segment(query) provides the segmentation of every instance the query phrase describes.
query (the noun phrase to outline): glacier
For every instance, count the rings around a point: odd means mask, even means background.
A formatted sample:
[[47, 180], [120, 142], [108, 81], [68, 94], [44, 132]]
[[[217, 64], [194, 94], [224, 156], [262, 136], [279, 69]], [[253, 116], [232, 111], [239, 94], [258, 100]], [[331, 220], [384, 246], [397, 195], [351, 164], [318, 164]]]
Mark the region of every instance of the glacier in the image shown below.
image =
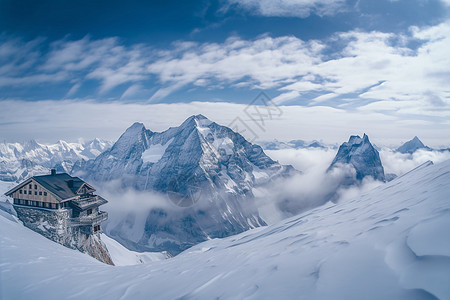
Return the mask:
[[256, 228], [237, 235], [221, 239], [212, 239], [194, 246], [173, 258], [129, 266], [110, 266], [102, 264], [89, 256], [54, 243], [9, 218], [0, 209], [0, 263], [1, 285], [0, 298], [5, 299], [176, 299], [405, 299], [450, 299], [450, 253], [448, 248], [450, 211], [450, 160], [437, 164], [427, 163], [358, 197], [339, 203], [331, 202], [275, 224]]

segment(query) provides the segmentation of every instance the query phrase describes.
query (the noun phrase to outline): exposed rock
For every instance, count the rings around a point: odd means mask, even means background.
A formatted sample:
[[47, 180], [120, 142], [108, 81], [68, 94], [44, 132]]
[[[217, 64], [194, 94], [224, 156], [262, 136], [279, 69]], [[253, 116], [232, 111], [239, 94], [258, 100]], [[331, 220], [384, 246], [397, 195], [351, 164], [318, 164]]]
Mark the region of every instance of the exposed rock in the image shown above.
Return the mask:
[[114, 265], [106, 247], [102, 242], [100, 238], [100, 233], [91, 233], [91, 226], [80, 226], [74, 227], [70, 226], [69, 221], [70, 211], [65, 209], [57, 210], [50, 210], [27, 207], [14, 206], [18, 218], [27, 227], [37, 232], [51, 240], [56, 242], [69, 248], [78, 250], [89, 255], [106, 264]]

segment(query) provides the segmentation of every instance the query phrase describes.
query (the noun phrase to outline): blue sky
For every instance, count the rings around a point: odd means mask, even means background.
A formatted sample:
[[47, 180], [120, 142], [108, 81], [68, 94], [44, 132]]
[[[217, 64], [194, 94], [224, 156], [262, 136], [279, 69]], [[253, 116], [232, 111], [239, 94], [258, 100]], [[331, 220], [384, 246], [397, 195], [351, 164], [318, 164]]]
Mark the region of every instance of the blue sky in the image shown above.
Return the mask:
[[[47, 129], [48, 135], [30, 134], [24, 129], [34, 121], [22, 114], [22, 127], [15, 125], [15, 114], [6, 114], [24, 103], [38, 103], [42, 105], [61, 106], [60, 114], [66, 114], [63, 103], [73, 102], [82, 105], [95, 103], [120, 106], [118, 113], [107, 117], [105, 125], [120, 117], [124, 104], [138, 104], [150, 109], [155, 104], [208, 103], [248, 104], [262, 90], [278, 105], [286, 107], [334, 109], [338, 118], [352, 117], [337, 137], [365, 130], [390, 142], [420, 133], [430, 137], [430, 142], [436, 144], [449, 135], [450, 103], [450, 61], [447, 52], [450, 48], [450, 0], [288, 0], [152, 1], [46, 1], [0, 0], [0, 103], [3, 107], [0, 135], [7, 139], [56, 139], [58, 133]], [[374, 125], [367, 127], [356, 121], [362, 116], [373, 121], [388, 119], [400, 130], [388, 137]], [[99, 125], [97, 130], [67, 134], [58, 138], [90, 137], [93, 132], [102, 138], [103, 127]], [[163, 114], [168, 126], [185, 115], [171, 117]], [[212, 106], [207, 106], [210, 116], [218, 114]], [[323, 119], [324, 129], [331, 121], [328, 117]], [[106, 134], [105, 138], [115, 138], [116, 134]], [[316, 138], [331, 139], [336, 134]], [[275, 133], [264, 138], [278, 138]]]

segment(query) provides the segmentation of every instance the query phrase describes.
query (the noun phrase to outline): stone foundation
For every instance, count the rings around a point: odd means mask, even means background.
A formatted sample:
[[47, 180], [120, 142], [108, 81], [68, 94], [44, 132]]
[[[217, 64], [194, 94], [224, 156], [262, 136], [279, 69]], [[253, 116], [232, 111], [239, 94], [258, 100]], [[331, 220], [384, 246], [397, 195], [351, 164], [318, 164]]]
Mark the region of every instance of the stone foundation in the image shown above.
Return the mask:
[[91, 233], [91, 226], [82, 226], [72, 227], [67, 224], [71, 214], [70, 210], [60, 209], [62, 210], [52, 210], [14, 205], [14, 208], [17, 213], [17, 217], [22, 221], [25, 226], [35, 231], [51, 240], [63, 245], [69, 248], [78, 250], [89, 255], [106, 264], [114, 265], [105, 244], [101, 241], [99, 233]]

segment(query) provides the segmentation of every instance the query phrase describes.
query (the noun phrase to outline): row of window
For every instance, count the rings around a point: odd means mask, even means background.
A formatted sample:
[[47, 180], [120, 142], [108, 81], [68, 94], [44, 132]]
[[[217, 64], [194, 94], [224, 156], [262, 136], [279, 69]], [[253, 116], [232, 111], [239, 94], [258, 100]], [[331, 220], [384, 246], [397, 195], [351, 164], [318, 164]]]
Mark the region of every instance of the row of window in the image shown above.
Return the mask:
[[14, 204], [21, 205], [37, 207], [54, 209], [58, 209], [59, 208], [59, 204], [55, 203], [51, 203], [38, 201], [26, 200], [18, 199], [14, 199]]
[[[40, 192], [35, 191], [34, 194], [34, 195], [38, 195], [43, 196], [41, 195], [47, 196], [47, 192], [43, 191], [45, 192], [39, 191]], [[19, 190], [19, 193], [22, 194], [27, 194], [27, 193], [31, 195], [34, 193], [31, 191], [26, 192], [28, 191], [26, 190]]]
[[94, 228], [94, 232], [96, 232], [100, 230], [100, 225], [95, 225]]

